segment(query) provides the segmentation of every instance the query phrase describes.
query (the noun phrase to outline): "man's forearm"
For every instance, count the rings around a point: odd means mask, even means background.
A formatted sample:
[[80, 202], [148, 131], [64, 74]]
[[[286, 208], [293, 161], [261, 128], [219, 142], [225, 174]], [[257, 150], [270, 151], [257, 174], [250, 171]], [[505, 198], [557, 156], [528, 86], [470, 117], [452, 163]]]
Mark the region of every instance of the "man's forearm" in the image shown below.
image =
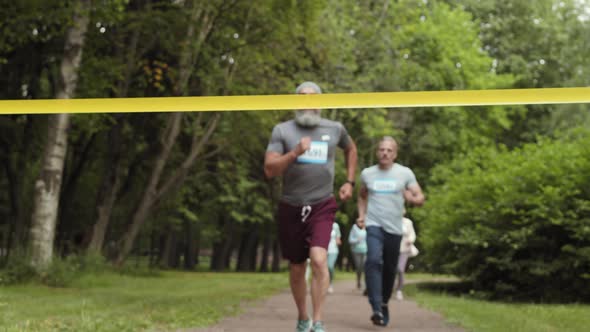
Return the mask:
[[265, 175], [269, 178], [282, 175], [286, 170], [290, 164], [294, 162], [297, 158], [295, 151], [291, 151], [283, 155], [269, 156], [268, 155], [265, 161], [264, 169]]
[[366, 214], [367, 208], [367, 201], [366, 199], [359, 195], [357, 206], [359, 217], [360, 219], [364, 219]]
[[412, 193], [410, 203], [416, 206], [421, 206], [424, 202], [425, 198], [423, 194], [421, 193]]
[[346, 150], [346, 158], [347, 176], [347, 180], [352, 181], [356, 180], [355, 179], [356, 174], [357, 158], [358, 160], [357, 153], [357, 149], [355, 144], [351, 140], [351, 146], [350, 148]]

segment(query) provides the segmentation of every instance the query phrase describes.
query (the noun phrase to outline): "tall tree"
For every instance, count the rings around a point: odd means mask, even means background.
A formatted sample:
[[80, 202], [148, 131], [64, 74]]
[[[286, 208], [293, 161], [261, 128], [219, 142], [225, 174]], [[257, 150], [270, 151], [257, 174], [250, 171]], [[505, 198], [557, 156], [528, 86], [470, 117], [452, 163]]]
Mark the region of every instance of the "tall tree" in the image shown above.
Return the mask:
[[[161, 148], [156, 158], [148, 183], [134, 212], [126, 232], [121, 239], [121, 248], [116, 260], [116, 265], [122, 265], [131, 251], [136, 237], [156, 205], [182, 183], [191, 168], [204, 149], [215, 129], [221, 114], [213, 114], [206, 122], [202, 122], [202, 112], [197, 116], [190, 151], [180, 166], [166, 179], [162, 180], [165, 168], [182, 127], [183, 113], [175, 113], [168, 116], [166, 127], [161, 136]], [[189, 13], [189, 17], [185, 37], [183, 41], [184, 46], [180, 56], [178, 68], [179, 78], [175, 85], [174, 92], [176, 96], [183, 96], [188, 94], [188, 86], [190, 77], [194, 69], [194, 65], [198, 60], [204, 43], [210, 34], [216, 22], [216, 19], [224, 9], [224, 4], [217, 6], [208, 4], [198, 0], [193, 0], [186, 3]]]
[[[45, 269], [52, 260], [56, 225], [64, 162], [67, 150], [67, 132], [70, 118], [69, 114], [57, 114], [50, 116], [48, 128], [48, 138], [46, 143], [40, 176], [35, 184], [35, 195], [30, 240], [32, 266], [39, 271]], [[57, 99], [68, 99], [73, 97], [75, 92], [85, 35], [88, 27], [90, 11], [90, 0], [80, 0], [76, 5], [72, 25], [67, 32], [63, 57], [60, 70], [60, 80], [62, 84], [56, 95]]]

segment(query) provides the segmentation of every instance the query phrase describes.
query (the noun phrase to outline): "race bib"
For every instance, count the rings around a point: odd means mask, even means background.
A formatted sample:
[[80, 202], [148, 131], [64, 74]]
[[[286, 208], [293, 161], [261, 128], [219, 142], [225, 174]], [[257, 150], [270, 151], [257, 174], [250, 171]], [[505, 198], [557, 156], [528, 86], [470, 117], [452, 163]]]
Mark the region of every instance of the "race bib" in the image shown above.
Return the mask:
[[373, 186], [374, 191], [377, 193], [394, 193], [397, 191], [396, 188], [396, 180], [382, 179], [380, 180], [375, 180]]
[[303, 154], [298, 157], [297, 160], [300, 163], [323, 164], [327, 163], [328, 157], [328, 142], [316, 141], [312, 141], [310, 149]]

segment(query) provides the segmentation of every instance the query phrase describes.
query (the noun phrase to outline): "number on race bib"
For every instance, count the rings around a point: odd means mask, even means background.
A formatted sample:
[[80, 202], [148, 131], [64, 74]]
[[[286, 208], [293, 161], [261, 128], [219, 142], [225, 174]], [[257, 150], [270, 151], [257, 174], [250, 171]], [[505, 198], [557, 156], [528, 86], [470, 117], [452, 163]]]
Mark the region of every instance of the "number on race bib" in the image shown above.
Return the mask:
[[304, 163], [323, 164], [327, 163], [328, 157], [328, 143], [319, 141], [312, 141], [311, 144], [310, 149], [303, 154], [298, 157], [297, 160], [300, 163]]

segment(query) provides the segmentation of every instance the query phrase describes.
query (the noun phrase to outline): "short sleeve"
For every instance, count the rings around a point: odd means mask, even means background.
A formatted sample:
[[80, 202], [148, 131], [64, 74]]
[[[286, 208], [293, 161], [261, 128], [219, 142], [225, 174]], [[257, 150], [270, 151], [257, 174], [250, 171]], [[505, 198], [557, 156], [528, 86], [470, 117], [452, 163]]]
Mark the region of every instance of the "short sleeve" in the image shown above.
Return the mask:
[[361, 173], [360, 180], [361, 178], [361, 184], [367, 187], [368, 187], [367, 178], [367, 173], [365, 168]]
[[407, 172], [406, 179], [405, 188], [407, 188], [412, 185], [415, 184], [417, 184], [417, 181], [415, 175], [411, 169], [407, 168]]
[[283, 144], [282, 139], [281, 131], [279, 126], [275, 126], [273, 129], [269, 143], [266, 150], [268, 152], [276, 152], [280, 154], [284, 154], [285, 153]]
[[339, 137], [338, 146], [343, 149], [346, 149], [350, 144], [350, 140], [351, 140], [347, 131], [344, 126], [340, 123], [339, 124], [340, 133]]

